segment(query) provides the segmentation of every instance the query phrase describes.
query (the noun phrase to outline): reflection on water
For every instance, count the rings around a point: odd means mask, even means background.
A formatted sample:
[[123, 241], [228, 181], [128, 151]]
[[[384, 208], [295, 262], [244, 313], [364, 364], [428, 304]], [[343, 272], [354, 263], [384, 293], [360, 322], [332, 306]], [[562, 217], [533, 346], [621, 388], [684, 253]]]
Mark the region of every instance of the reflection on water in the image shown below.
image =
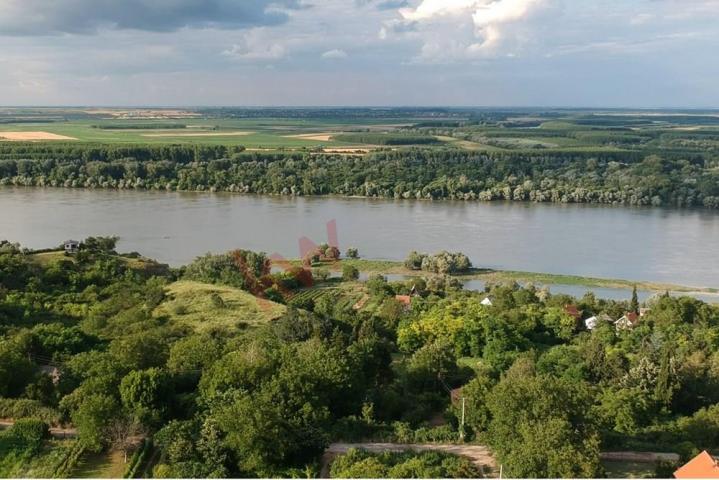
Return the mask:
[[436, 202], [325, 198], [295, 198], [158, 192], [21, 188], [0, 188], [0, 237], [34, 248], [53, 246], [69, 238], [79, 239], [92, 235], [120, 235], [122, 251], [136, 251], [176, 266], [208, 251], [219, 252], [235, 248], [261, 250], [293, 258], [299, 256], [298, 239], [305, 236], [318, 243], [327, 241], [325, 222], [336, 218], [341, 248], [357, 247], [364, 258], [402, 260], [413, 249], [432, 253], [444, 249], [467, 253], [475, 265], [490, 268], [652, 281], [719, 288], [719, 215], [709, 211], [630, 208], [550, 204]]

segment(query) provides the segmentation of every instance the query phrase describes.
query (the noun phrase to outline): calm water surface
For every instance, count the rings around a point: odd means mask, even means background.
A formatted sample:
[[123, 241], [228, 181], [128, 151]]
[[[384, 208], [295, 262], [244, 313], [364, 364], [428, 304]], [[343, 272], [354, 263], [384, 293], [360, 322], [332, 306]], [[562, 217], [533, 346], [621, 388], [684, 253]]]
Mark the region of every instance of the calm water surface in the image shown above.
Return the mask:
[[401, 260], [412, 249], [430, 252], [446, 249], [466, 252], [477, 266], [493, 268], [665, 282], [702, 287], [719, 287], [719, 215], [710, 211], [627, 208], [600, 206], [499, 203], [432, 202], [326, 198], [283, 198], [213, 194], [24, 188], [0, 188], [0, 239], [12, 240], [32, 248], [52, 247], [67, 239], [80, 239], [92, 235], [119, 235], [121, 251], [136, 251], [173, 265], [181, 265], [208, 251], [220, 252], [235, 248], [261, 250], [293, 258], [299, 256], [299, 239], [305, 236], [318, 243], [327, 241], [326, 222], [336, 219], [341, 249], [355, 245], [366, 258]]

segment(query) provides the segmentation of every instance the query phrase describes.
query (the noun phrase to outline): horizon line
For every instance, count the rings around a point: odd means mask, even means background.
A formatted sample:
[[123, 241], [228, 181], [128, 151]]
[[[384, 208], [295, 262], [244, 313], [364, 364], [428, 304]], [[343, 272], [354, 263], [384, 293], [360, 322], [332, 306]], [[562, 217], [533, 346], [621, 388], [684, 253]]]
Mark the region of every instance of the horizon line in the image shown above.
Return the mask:
[[271, 110], [276, 109], [320, 109], [423, 109], [427, 110], [436, 109], [465, 110], [499, 110], [504, 109], [519, 110], [523, 109], [538, 110], [542, 109], [559, 110], [574, 110], [595, 111], [608, 110], [625, 111], [629, 110], [648, 111], [719, 111], [719, 107], [715, 106], [698, 107], [694, 106], [579, 106], [557, 105], [444, 105], [342, 105], [236, 105], [228, 104], [224, 105], [218, 104], [206, 105], [198, 104], [192, 105], [170, 104], [157, 105], [147, 104], [108, 104], [28, 105], [0, 105], [0, 109], [38, 108], [47, 109], [86, 109], [90, 108], [125, 109], [263, 109]]

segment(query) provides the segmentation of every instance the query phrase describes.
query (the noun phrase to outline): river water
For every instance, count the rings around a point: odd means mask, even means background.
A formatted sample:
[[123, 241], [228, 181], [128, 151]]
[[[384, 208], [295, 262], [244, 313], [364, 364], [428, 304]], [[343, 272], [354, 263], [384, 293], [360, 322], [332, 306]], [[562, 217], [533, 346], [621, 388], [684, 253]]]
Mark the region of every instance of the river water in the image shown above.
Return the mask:
[[220, 252], [236, 248], [259, 250], [292, 258], [299, 257], [299, 241], [303, 236], [317, 243], [327, 241], [327, 221], [336, 220], [340, 248], [357, 247], [364, 258], [401, 260], [412, 250], [435, 252], [443, 249], [465, 252], [478, 267], [662, 282], [699, 287], [719, 287], [719, 214], [709, 211], [550, 204], [402, 201], [366, 199], [264, 197], [223, 194], [0, 187], [0, 237], [33, 248], [53, 247], [68, 239], [82, 239], [91, 235], [119, 235], [122, 252], [136, 251], [169, 264], [179, 266], [208, 251]]

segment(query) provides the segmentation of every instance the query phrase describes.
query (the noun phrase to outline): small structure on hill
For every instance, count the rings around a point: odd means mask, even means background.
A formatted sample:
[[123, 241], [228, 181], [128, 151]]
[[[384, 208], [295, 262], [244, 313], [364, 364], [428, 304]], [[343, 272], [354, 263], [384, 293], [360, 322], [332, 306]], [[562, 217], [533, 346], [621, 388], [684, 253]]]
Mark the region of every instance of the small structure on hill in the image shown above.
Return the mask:
[[493, 306], [493, 303], [490, 297], [486, 297], [481, 301], [481, 305], [486, 306]]
[[707, 451], [703, 451], [683, 466], [674, 472], [674, 477], [678, 479], [719, 478], [719, 465], [716, 459], [710, 455]]
[[79, 241], [71, 240], [66, 240], [64, 243], [64, 248], [65, 252], [69, 254], [73, 254], [78, 252], [80, 247], [80, 243]]

